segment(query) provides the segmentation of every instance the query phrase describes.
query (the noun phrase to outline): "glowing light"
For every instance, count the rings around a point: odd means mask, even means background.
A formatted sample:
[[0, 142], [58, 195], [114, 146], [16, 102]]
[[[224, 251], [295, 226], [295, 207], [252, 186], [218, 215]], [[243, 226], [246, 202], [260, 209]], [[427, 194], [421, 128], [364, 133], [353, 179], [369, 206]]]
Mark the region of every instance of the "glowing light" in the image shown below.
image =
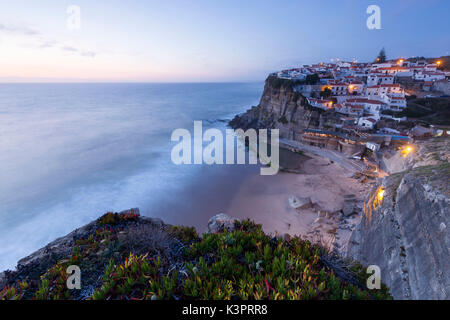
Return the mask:
[[439, 66], [442, 64], [442, 60], [441, 62], [440, 60], [435, 63]]
[[378, 190], [377, 197], [379, 202], [381, 203], [384, 197], [385, 191], [383, 188], [381, 188]]
[[403, 64], [404, 60], [402, 59], [400, 59], [400, 61], [399, 59], [397, 64], [399, 65]]
[[406, 158], [408, 154], [412, 152], [415, 149], [412, 146], [408, 145], [409, 146], [405, 146], [401, 151], [401, 152], [403, 156], [404, 157]]

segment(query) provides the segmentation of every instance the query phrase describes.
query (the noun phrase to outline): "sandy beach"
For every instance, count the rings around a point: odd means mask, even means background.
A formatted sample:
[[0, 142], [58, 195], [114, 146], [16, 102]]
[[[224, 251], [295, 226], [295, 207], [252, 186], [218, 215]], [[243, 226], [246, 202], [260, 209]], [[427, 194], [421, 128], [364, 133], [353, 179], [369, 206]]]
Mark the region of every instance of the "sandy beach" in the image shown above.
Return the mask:
[[[341, 211], [344, 207], [344, 195], [355, 195], [356, 203], [361, 203], [365, 194], [363, 185], [355, 179], [351, 178], [353, 172], [326, 158], [318, 156], [312, 153], [306, 153], [301, 162], [297, 159], [296, 169], [299, 173], [280, 172], [273, 176], [262, 176], [255, 174], [248, 177], [238, 190], [230, 204], [227, 214], [242, 219], [249, 218], [263, 225], [263, 229], [267, 232], [280, 235], [286, 234], [299, 236], [315, 241], [319, 241], [326, 245], [339, 251], [345, 247], [350, 236], [352, 227], [358, 223], [360, 218], [358, 214], [343, 218]], [[312, 204], [303, 208], [295, 208], [290, 205], [289, 198], [294, 196], [300, 198], [310, 198]]]

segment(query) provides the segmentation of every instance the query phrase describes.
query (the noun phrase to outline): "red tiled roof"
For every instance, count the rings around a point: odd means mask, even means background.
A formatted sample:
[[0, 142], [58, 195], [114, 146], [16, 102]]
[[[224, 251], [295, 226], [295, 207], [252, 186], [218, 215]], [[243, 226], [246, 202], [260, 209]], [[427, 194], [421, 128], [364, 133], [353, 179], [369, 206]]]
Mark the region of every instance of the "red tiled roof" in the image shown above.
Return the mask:
[[398, 67], [383, 67], [375, 69], [378, 70], [394, 70], [401, 71], [399, 70], [405, 71], [409, 70], [408, 68]]
[[426, 71], [422, 73], [425, 73], [423, 74], [434, 75], [445, 75], [445, 74], [441, 72]]
[[384, 88], [393, 87], [400, 87], [400, 84], [380, 84], [382, 85], [377, 85], [369, 87], [369, 89], [372, 88], [381, 88], [386, 87]]
[[361, 103], [378, 104], [386, 104], [384, 103], [376, 100], [372, 100], [363, 98], [352, 98], [354, 99], [349, 99], [345, 102], [352, 103]]

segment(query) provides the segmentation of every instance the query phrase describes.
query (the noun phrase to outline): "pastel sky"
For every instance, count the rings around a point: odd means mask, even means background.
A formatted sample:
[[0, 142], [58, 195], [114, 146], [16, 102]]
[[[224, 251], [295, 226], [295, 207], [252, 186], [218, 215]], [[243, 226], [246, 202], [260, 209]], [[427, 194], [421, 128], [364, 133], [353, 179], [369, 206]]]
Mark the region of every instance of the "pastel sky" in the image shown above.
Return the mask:
[[[125, 81], [158, 82], [251, 81], [264, 80], [268, 73], [288, 67], [329, 60], [336, 58], [371, 62], [384, 45], [389, 57], [425, 56], [430, 57], [448, 55], [450, 50], [450, 0], [388, 0], [384, 1], [348, 0], [281, 0], [277, 1], [253, 0], [172, 0], [168, 1], [158, 0], [35, 0], [0, 1], [0, 81]], [[375, 4], [381, 7], [381, 30], [369, 30], [366, 26], [367, 6]], [[72, 30], [67, 27], [67, 9], [71, 4], [81, 8], [81, 30]]]

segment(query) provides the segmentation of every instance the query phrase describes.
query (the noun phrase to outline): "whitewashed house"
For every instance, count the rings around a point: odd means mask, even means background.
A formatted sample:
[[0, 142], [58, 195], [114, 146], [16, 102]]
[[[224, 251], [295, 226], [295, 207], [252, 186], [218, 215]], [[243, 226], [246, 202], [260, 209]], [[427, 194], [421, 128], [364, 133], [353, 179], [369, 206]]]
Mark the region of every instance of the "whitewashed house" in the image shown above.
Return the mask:
[[364, 106], [364, 110], [368, 113], [372, 114], [377, 117], [379, 117], [380, 112], [385, 109], [387, 107], [385, 103], [381, 101], [376, 100], [372, 100], [364, 98], [355, 98], [353, 99], [349, 99], [345, 102], [352, 105], [360, 105]]
[[369, 87], [378, 85], [383, 84], [393, 84], [394, 82], [394, 77], [393, 75], [389, 75], [378, 73], [372, 73], [374, 74], [369, 74], [367, 80], [367, 86]]
[[363, 116], [364, 112], [364, 105], [357, 105], [348, 103], [344, 103], [342, 104], [338, 104], [334, 105], [335, 111], [342, 114], [350, 116], [359, 117]]
[[326, 100], [311, 98], [307, 98], [307, 100], [311, 106], [319, 108], [325, 110], [332, 108], [333, 108], [333, 101], [331, 100]]
[[363, 117], [358, 119], [358, 126], [363, 129], [373, 129], [375, 125], [377, 122], [378, 121], [373, 118], [369, 117]]
[[438, 81], [446, 78], [445, 74], [444, 72], [434, 71], [419, 71], [414, 75], [414, 79], [418, 81]]
[[401, 84], [382, 84], [380, 85], [372, 86], [366, 88], [366, 94], [367, 98], [372, 99], [380, 99], [380, 97], [384, 94], [389, 94], [393, 96], [403, 97], [405, 96], [404, 91], [404, 89], [399, 85]]

